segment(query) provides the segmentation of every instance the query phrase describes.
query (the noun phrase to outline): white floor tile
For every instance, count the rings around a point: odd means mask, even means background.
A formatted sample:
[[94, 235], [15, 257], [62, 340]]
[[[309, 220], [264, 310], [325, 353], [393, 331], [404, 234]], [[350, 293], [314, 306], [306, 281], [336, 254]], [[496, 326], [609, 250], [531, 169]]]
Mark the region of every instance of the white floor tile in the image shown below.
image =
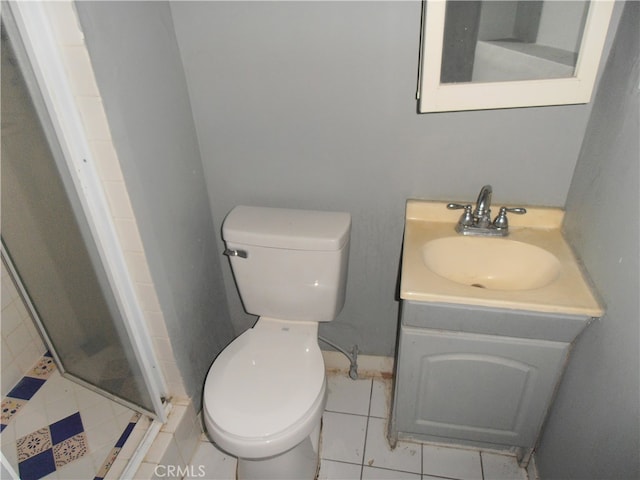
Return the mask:
[[108, 446], [114, 446], [116, 442], [122, 433], [123, 430], [114, 424], [107, 421], [92, 429], [85, 429], [85, 433], [89, 444], [89, 451], [93, 452]]
[[369, 423], [366, 442], [366, 448], [364, 460], [364, 465], [369, 466], [405, 471], [420, 474], [422, 469], [421, 460], [421, 445], [407, 442], [398, 442], [396, 448], [391, 450], [386, 438], [386, 420], [378, 418], [370, 418]]
[[119, 415], [114, 418], [114, 422], [121, 427], [121, 430], [124, 431], [127, 426], [132, 420], [133, 414], [134, 416], [134, 412], [135, 411], [131, 410], [127, 412], [123, 412]]
[[77, 402], [77, 404], [80, 409], [89, 408], [97, 405], [101, 405], [106, 409], [110, 409], [109, 412], [110, 416], [112, 413], [109, 404], [112, 403], [109, 399], [84, 387], [80, 385], [74, 385], [74, 392]]
[[362, 467], [363, 466], [354, 464], [334, 461], [330, 460], [322, 460], [318, 477], [318, 480], [359, 480]]
[[321, 458], [326, 459], [361, 464], [363, 456], [365, 438], [367, 421], [367, 417], [347, 414], [329, 412], [325, 412], [323, 416]]
[[364, 466], [362, 474], [362, 480], [421, 480], [421, 475], [417, 473], [413, 473], [372, 467]]
[[129, 460], [137, 449], [146, 433], [146, 430], [141, 428], [136, 428], [134, 427], [121, 450], [117, 458]]
[[[140, 464], [138, 469], [134, 475], [134, 478], [137, 479], [144, 480], [153, 478], [155, 475], [155, 469], [156, 465], [148, 462], [144, 462]], [[109, 474], [107, 474], [107, 478], [111, 478]]]
[[327, 411], [363, 415], [367, 415], [369, 410], [369, 403], [371, 392], [371, 379], [353, 380], [347, 376], [337, 375], [332, 375], [327, 378], [328, 397], [325, 409]]
[[471, 450], [458, 449], [428, 445], [423, 445], [423, 475], [441, 476], [463, 480], [482, 480], [482, 470], [479, 451]]
[[89, 407], [85, 408], [80, 411], [83, 424], [85, 430], [93, 429], [106, 422], [113, 422], [114, 420], [111, 410], [102, 405], [94, 405]]
[[160, 431], [156, 436], [151, 446], [148, 450], [144, 458], [144, 462], [154, 463], [158, 463], [162, 462], [164, 456], [168, 449], [173, 438], [171, 434], [166, 432]]
[[[113, 446], [106, 445], [96, 450], [87, 452], [89, 456], [92, 460], [94, 468], [94, 472], [98, 472], [100, 470], [106, 459], [108, 454], [110, 453], [113, 448]], [[117, 457], [120, 458], [120, 455]]]
[[481, 452], [483, 473], [486, 480], [527, 480], [527, 475], [525, 470], [520, 468], [515, 457], [513, 456]]
[[370, 411], [369, 416], [381, 418], [388, 418], [389, 414], [391, 389], [391, 381], [377, 378], [373, 380]]
[[188, 462], [190, 473], [195, 476], [187, 476], [184, 480], [200, 479], [205, 478], [209, 480], [235, 480], [236, 474], [237, 459], [219, 450], [212, 443], [201, 441], [197, 448], [193, 458]]
[[92, 459], [90, 456], [86, 456], [65, 465], [57, 470], [58, 478], [70, 480], [84, 480], [88, 478], [87, 475], [94, 471], [94, 467]]
[[[118, 456], [111, 466], [103, 480], [123, 480], [121, 475], [125, 470], [128, 464], [128, 460], [123, 460]], [[147, 478], [154, 478], [156, 477], [150, 476]], [[143, 479], [146, 477], [140, 477]]]
[[[16, 472], [18, 471], [18, 461], [16, 441], [11, 442], [3, 443], [2, 448], [2, 452], [5, 456], [7, 460]], [[3, 433], [4, 435], [4, 430]]]
[[28, 405], [21, 410], [12, 420], [15, 426], [15, 430], [16, 440], [43, 427], [48, 426], [50, 423], [47, 418], [48, 418], [45, 412], [27, 409]]
[[132, 416], [134, 412], [129, 408], [114, 401], [110, 401], [111, 408], [114, 414], [114, 416], [118, 417], [122, 415], [127, 414], [130, 416]]
[[48, 424], [56, 422], [73, 414], [80, 410], [72, 396], [67, 398], [62, 398], [52, 402], [46, 403], [44, 409], [48, 420]]
[[36, 396], [42, 396], [44, 401], [48, 403], [64, 398], [68, 398], [73, 397], [74, 385], [71, 381], [61, 376], [59, 371], [55, 370], [36, 394]]

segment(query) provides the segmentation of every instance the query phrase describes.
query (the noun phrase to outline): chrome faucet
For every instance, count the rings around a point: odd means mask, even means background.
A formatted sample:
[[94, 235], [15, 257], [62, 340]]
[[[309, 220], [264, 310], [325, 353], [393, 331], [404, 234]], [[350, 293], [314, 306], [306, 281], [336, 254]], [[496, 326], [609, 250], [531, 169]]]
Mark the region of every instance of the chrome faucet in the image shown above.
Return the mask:
[[475, 222], [478, 227], [487, 228], [491, 223], [491, 211], [490, 207], [491, 205], [492, 189], [491, 185], [484, 185], [482, 188], [478, 196], [474, 213]]
[[491, 185], [484, 185], [478, 196], [474, 211], [470, 204], [466, 205], [454, 203], [448, 203], [447, 209], [464, 209], [464, 213], [461, 216], [456, 226], [456, 231], [463, 235], [492, 236], [505, 236], [509, 234], [508, 225], [507, 213], [525, 214], [527, 209], [518, 207], [514, 208], [501, 207], [498, 215], [492, 222], [491, 217], [491, 205], [492, 189]]

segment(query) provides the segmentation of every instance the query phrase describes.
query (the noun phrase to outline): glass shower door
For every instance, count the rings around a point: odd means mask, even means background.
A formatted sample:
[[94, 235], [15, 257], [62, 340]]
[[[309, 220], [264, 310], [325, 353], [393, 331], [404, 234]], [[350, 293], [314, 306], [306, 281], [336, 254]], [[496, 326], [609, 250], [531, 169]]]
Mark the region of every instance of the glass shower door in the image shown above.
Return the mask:
[[38, 318], [36, 321], [66, 376], [77, 379], [136, 409], [154, 415], [154, 404], [102, 263], [68, 171], [57, 167], [56, 159], [63, 153], [50, 129], [44, 128], [3, 25], [2, 36], [1, 100], [2, 104], [1, 137], [2, 152], [1, 179], [1, 230], [4, 254], [8, 257]]

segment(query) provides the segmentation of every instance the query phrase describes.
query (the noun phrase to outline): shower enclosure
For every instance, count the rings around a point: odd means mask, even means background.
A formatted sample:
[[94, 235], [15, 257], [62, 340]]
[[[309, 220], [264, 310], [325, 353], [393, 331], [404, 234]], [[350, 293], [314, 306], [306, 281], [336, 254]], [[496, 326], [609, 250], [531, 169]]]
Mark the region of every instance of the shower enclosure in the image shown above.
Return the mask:
[[[20, 287], [21, 292], [47, 345], [64, 375], [132, 408], [163, 420], [164, 386], [140, 315], [128, 315], [136, 310], [135, 296], [126, 273], [117, 269], [119, 246], [108, 238], [100, 238], [96, 222], [109, 227], [110, 218], [93, 218], [83, 191], [79, 190], [69, 165], [69, 146], [63, 144], [58, 133], [61, 118], [55, 118], [40, 76], [35, 73], [34, 60], [23, 34], [28, 18], [15, 19], [20, 13], [3, 7], [2, 42], [2, 103], [1, 228], [3, 261]], [[57, 88], [56, 95], [64, 96]]]

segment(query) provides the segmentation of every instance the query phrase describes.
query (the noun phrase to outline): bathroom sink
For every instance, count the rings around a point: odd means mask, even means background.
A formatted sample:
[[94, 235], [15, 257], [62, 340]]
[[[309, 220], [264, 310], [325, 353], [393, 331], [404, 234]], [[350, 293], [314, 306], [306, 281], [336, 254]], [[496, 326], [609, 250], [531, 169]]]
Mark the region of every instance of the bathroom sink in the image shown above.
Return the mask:
[[527, 206], [527, 215], [515, 215], [509, 218], [509, 234], [505, 237], [492, 237], [461, 235], [455, 231], [460, 214], [447, 208], [448, 203], [422, 200], [408, 200], [406, 210], [400, 289], [400, 299], [416, 302], [426, 302], [442, 305], [460, 305], [595, 317], [601, 317], [603, 310], [590, 288], [590, 283], [562, 232], [563, 210], [555, 208]]
[[474, 287], [499, 290], [529, 290], [543, 287], [556, 279], [560, 270], [560, 262], [554, 255], [539, 247], [529, 244], [508, 239], [481, 237], [454, 236], [436, 239], [428, 242], [422, 247], [422, 258], [426, 267], [438, 275], [454, 282]]

